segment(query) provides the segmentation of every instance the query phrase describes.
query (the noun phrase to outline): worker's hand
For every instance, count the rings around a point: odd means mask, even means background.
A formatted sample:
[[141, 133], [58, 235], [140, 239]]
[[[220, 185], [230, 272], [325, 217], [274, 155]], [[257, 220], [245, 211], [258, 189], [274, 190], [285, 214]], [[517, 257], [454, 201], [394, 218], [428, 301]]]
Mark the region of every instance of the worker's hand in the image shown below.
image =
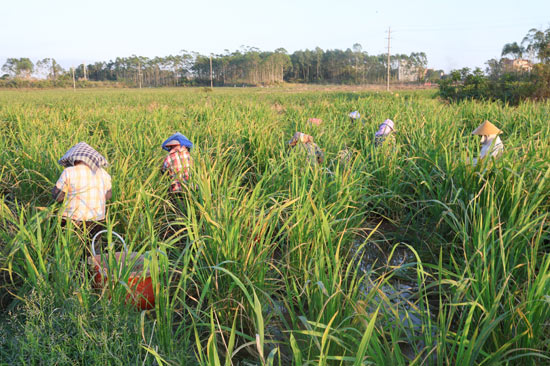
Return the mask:
[[109, 190], [107, 191], [105, 196], [106, 200], [110, 200], [112, 197], [112, 192], [113, 191]]
[[59, 202], [63, 202], [65, 197], [65, 193], [55, 186], [54, 186], [52, 190], [52, 197], [55, 201]]

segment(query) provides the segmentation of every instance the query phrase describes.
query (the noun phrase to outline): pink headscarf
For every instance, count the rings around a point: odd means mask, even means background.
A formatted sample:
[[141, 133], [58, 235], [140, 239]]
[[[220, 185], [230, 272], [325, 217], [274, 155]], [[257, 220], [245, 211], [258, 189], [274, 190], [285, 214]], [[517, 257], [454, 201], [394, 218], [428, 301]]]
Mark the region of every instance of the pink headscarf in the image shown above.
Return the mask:
[[376, 137], [380, 137], [389, 135], [390, 133], [394, 131], [394, 123], [391, 119], [386, 119], [379, 127], [378, 131], [375, 134]]

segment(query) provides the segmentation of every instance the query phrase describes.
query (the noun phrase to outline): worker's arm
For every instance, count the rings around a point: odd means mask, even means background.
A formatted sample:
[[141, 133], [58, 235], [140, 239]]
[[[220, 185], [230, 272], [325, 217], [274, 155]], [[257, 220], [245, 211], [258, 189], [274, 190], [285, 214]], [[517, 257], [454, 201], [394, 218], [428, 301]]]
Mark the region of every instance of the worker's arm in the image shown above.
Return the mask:
[[111, 199], [112, 197], [112, 187], [111, 176], [106, 172], [102, 169], [101, 172], [103, 175], [103, 188], [105, 191], [105, 199], [106, 201]]
[[65, 197], [65, 192], [64, 192], [55, 186], [54, 186], [52, 190], [52, 197], [55, 201], [59, 202], [63, 202]]
[[52, 190], [52, 199], [58, 202], [63, 202], [65, 198], [69, 185], [69, 177], [67, 171], [68, 170], [64, 170], [58, 180], [54, 186]]

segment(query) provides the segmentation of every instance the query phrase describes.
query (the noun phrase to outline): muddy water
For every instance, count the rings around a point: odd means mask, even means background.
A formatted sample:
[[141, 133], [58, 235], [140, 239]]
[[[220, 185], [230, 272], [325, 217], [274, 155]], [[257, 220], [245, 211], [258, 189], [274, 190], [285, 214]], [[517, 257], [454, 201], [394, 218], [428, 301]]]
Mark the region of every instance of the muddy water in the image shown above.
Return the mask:
[[[387, 241], [381, 241], [358, 239], [354, 244], [355, 257], [359, 269], [365, 277], [360, 287], [366, 298], [372, 298], [366, 306], [368, 312], [374, 311], [378, 305], [382, 305], [380, 310], [389, 320], [393, 327], [398, 327], [402, 329], [409, 343], [400, 344], [402, 352], [408, 357], [412, 359], [425, 347], [424, 336], [427, 332], [426, 321], [430, 315], [426, 306], [422, 310], [418, 304], [418, 300], [421, 295], [416, 280], [416, 258], [413, 252], [404, 245], [391, 246]], [[380, 276], [390, 277], [390, 279], [380, 286], [379, 281]], [[372, 290], [377, 292], [373, 297]]]

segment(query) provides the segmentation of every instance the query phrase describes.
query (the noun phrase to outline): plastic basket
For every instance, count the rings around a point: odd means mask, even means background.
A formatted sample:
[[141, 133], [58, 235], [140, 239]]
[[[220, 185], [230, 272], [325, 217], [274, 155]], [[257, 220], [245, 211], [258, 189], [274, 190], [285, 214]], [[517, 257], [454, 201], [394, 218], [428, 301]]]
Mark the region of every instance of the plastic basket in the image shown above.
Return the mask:
[[[132, 265], [132, 272], [129, 274], [127, 283], [129, 291], [126, 297], [127, 303], [131, 303], [141, 310], [145, 310], [154, 308], [155, 300], [151, 277], [149, 271], [143, 272], [144, 257], [138, 253], [134, 252], [129, 253], [124, 239], [117, 232], [111, 232], [123, 243], [123, 252], [115, 252], [115, 261], [121, 272], [126, 263]], [[108, 256], [105, 254], [97, 254], [95, 250], [95, 242], [99, 235], [108, 232], [107, 230], [101, 230], [93, 237], [91, 246], [92, 256], [88, 258], [88, 263], [92, 271], [94, 287], [103, 288], [108, 280], [109, 269], [108, 266]]]

